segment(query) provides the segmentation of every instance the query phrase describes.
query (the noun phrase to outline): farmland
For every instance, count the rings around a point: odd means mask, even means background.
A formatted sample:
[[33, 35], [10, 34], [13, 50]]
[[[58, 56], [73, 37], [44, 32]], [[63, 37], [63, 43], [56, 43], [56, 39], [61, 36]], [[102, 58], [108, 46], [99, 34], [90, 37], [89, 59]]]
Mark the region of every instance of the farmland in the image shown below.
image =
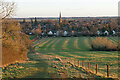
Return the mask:
[[[93, 37], [52, 37], [48, 38], [43, 38], [39, 40], [33, 42], [33, 47], [34, 45], [35, 49], [33, 52], [34, 53], [28, 53], [29, 62], [19, 63], [17, 63], [13, 65], [6, 68], [4, 69], [7, 69], [7, 73], [3, 68], [3, 76], [4, 78], [9, 77], [16, 77], [20, 78], [33, 77], [49, 78], [54, 77], [54, 78], [59, 77], [71, 78], [72, 77], [79, 77], [81, 76], [83, 78], [92, 77], [99, 78], [103, 77], [103, 78], [107, 77], [107, 72], [106, 74], [107, 68], [106, 66], [109, 65], [110, 67], [110, 74], [109, 74], [111, 78], [115, 78], [118, 77], [118, 56], [118, 52], [116, 51], [91, 51], [90, 40], [91, 38], [95, 38]], [[108, 39], [110, 39], [117, 43], [118, 43], [118, 38], [116, 37], [108, 37]], [[95, 64], [98, 64], [98, 72], [96, 75], [95, 72]], [[90, 63], [90, 72], [91, 73], [87, 74], [88, 68], [88, 63]], [[82, 66], [82, 62], [84, 62], [84, 66]], [[16, 73], [13, 72], [16, 71]], [[63, 76], [66, 75], [68, 76]], [[28, 67], [29, 65], [29, 69]], [[28, 73], [29, 72], [31, 73]], [[14, 74], [11, 74], [12, 73]]]
[[[80, 38], [76, 37], [75, 38], [71, 37], [69, 38], [53, 38], [55, 39], [51, 38], [44, 38], [40, 40], [39, 44], [34, 45], [37, 47], [35, 48], [36, 52], [42, 53], [45, 54], [49, 55], [48, 54], [50, 53], [54, 55], [56, 55], [64, 57], [69, 57], [78, 59], [83, 60], [93, 61], [91, 60], [99, 61], [111, 61], [112, 58], [112, 61], [116, 61], [118, 59], [114, 57], [117, 57], [118, 55], [116, 51], [112, 52], [114, 51], [90, 51], [91, 50], [90, 41], [90, 37], [78, 37]], [[114, 40], [116, 39], [117, 42], [117, 38], [116, 37], [114, 38], [110, 37], [112, 38], [108, 38]], [[103, 59], [100, 58], [105, 58]], [[106, 58], [108, 59], [105, 59]]]

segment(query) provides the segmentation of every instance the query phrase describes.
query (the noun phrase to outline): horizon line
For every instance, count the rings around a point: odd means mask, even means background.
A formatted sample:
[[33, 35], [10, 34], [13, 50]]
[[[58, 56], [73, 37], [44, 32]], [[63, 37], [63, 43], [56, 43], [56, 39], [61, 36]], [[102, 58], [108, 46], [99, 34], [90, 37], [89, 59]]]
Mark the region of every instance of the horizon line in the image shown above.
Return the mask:
[[[39, 18], [60, 18], [57, 16], [40, 16], [42, 17], [38, 16], [33, 16], [31, 17], [11, 17], [14, 18], [36, 18], [34, 17]], [[105, 17], [119, 17], [117, 16], [64, 16], [61, 18], [66, 18], [79, 17], [84, 17], [82, 18], [87, 17], [102, 17], [100, 18]]]

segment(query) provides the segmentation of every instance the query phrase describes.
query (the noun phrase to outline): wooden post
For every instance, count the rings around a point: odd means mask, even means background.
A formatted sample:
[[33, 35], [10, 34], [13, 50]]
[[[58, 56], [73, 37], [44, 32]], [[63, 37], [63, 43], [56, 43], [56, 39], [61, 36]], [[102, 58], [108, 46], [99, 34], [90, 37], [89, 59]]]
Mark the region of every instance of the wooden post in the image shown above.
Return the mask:
[[74, 62], [74, 66], [76, 62], [76, 61], [75, 59]]
[[88, 64], [88, 72], [90, 69], [90, 61]]
[[74, 66], [74, 62], [72, 58], [72, 62]]
[[78, 61], [78, 68], [79, 66], [79, 59]]
[[72, 62], [72, 58], [71, 57], [69, 61]]
[[107, 77], [109, 77], [109, 65], [107, 65]]
[[82, 68], [84, 66], [84, 62], [82, 60]]
[[82, 79], [80, 72], [79, 74], [79, 80], [81, 80], [81, 77]]
[[98, 64], [96, 64], [96, 75], [98, 71]]

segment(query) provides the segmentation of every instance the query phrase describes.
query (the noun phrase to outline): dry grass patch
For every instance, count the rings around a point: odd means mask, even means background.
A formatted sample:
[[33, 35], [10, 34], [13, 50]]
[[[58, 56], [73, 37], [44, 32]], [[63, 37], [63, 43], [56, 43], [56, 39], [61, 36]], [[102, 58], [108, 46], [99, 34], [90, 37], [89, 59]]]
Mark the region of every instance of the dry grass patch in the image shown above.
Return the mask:
[[45, 46], [48, 47], [57, 40], [55, 39], [52, 41], [47, 45]]
[[66, 41], [64, 42], [62, 47], [64, 48], [62, 49], [68, 49], [67, 46], [67, 45], [69, 41], [69, 39], [66, 39], [68, 40], [64, 40]]
[[91, 44], [92, 50], [94, 50], [98, 51], [96, 50], [101, 51], [112, 51], [117, 50], [118, 46], [114, 43], [116, 42], [114, 42], [111, 40], [110, 40], [106, 37], [107, 38], [99, 37], [94, 38], [96, 39], [91, 39]]
[[74, 47], [77, 49], [80, 49], [78, 45], [78, 39], [75, 39], [74, 43]]
[[49, 38], [48, 40], [39, 45], [39, 47], [42, 47], [43, 46], [51, 40]]

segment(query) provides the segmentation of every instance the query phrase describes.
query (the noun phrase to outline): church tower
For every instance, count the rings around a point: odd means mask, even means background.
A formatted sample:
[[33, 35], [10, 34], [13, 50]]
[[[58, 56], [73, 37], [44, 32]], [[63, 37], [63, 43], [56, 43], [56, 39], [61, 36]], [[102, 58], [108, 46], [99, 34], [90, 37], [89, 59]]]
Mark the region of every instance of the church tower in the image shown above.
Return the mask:
[[63, 23], [62, 22], [61, 11], [60, 13], [59, 20], [59, 24]]

